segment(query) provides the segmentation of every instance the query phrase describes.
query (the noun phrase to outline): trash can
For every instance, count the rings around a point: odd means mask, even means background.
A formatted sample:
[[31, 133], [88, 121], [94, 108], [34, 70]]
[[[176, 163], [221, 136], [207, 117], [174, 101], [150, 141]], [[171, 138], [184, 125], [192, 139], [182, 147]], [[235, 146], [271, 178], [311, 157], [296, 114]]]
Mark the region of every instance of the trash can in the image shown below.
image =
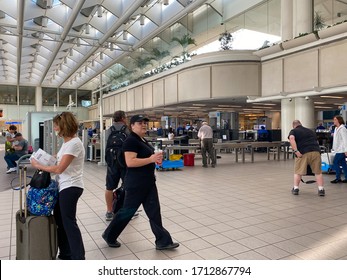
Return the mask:
[[193, 153], [185, 153], [184, 155], [183, 153], [183, 158], [184, 166], [194, 166], [194, 160], [195, 154]]

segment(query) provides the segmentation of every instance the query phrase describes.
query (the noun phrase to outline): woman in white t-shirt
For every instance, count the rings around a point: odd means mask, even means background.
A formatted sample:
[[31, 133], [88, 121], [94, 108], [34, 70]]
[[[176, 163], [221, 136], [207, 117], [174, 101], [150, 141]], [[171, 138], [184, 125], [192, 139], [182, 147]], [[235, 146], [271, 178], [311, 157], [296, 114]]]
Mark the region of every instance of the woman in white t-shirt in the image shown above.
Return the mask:
[[84, 187], [83, 180], [83, 172], [85, 152], [82, 142], [77, 135], [78, 129], [78, 123], [72, 112], [63, 112], [53, 118], [54, 131], [65, 140], [57, 155], [57, 165], [53, 166], [43, 166], [33, 159], [31, 162], [34, 167], [46, 171], [57, 174], [56, 179], [59, 185], [59, 196], [57, 205], [54, 210], [54, 214], [57, 225], [59, 254], [57, 258], [62, 259], [85, 260], [85, 251], [81, 233], [76, 220], [77, 203], [80, 196], [82, 195]]

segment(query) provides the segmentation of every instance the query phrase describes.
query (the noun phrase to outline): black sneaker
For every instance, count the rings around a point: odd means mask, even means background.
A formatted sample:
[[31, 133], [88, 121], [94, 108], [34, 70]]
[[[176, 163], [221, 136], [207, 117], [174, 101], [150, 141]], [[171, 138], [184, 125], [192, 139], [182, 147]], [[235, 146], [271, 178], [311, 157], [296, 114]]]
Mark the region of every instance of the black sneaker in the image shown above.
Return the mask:
[[342, 180], [342, 183], [347, 183], [347, 179], [343, 179], [345, 180]]
[[118, 241], [110, 242], [109, 243], [106, 239], [105, 232], [104, 234], [103, 232], [102, 237], [109, 247], [119, 248], [121, 245]]
[[299, 193], [299, 188], [295, 188], [297, 189], [293, 188], [292, 191], [293, 196], [294, 195], [298, 195]]
[[113, 219], [114, 215], [112, 212], [106, 212], [105, 217], [106, 221], [111, 221]]
[[325, 191], [323, 188], [322, 190], [318, 190], [318, 195], [321, 196], [325, 196]]
[[165, 246], [158, 246], [157, 244], [156, 249], [157, 250], [169, 250], [174, 249], [178, 247], [179, 247], [179, 243], [174, 242], [170, 244]]
[[334, 180], [330, 182], [333, 184], [340, 183], [343, 181], [340, 179], [334, 179]]

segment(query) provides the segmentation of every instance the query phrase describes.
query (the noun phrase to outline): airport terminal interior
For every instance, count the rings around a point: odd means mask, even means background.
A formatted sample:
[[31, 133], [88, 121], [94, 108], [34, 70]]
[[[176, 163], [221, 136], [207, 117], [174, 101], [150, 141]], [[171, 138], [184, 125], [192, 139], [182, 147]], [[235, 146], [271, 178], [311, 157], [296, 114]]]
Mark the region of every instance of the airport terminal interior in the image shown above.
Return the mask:
[[[304, 176], [299, 195], [292, 195], [294, 164], [294, 155], [287, 138], [295, 119], [301, 120], [304, 126], [315, 131], [323, 155], [331, 151], [333, 117], [339, 115], [347, 119], [346, 49], [347, 45], [347, 1], [337, 0], [42, 0], [26, 0], [12, 1], [0, 0], [0, 159], [7, 153], [6, 133], [13, 124], [36, 152], [39, 148], [56, 155], [63, 142], [53, 131], [53, 117], [65, 111], [72, 111], [80, 123], [78, 136], [82, 140], [86, 154], [83, 175], [85, 189], [78, 203], [77, 221], [82, 233], [87, 260], [223, 260], [347, 260], [347, 183], [332, 184], [335, 175], [330, 166], [322, 164], [325, 196], [319, 196], [314, 176]], [[141, 207], [119, 238], [120, 248], [110, 248], [100, 236], [110, 222], [105, 220], [105, 190], [106, 168], [105, 157], [106, 131], [112, 124], [113, 112], [124, 110], [128, 119], [135, 114], [144, 114], [149, 118], [147, 140], [154, 145], [160, 145], [168, 161], [180, 160], [179, 168], [159, 168], [155, 171], [164, 226], [181, 246], [172, 250], [156, 250], [154, 237], [145, 212]], [[6, 161], [2, 162], [0, 170], [0, 260], [16, 260], [16, 213], [19, 208], [20, 181], [18, 172], [6, 173]], [[200, 144], [197, 134], [203, 121], [212, 127], [216, 166], [203, 168]], [[18, 164], [28, 167], [28, 182], [35, 170], [25, 159]]]

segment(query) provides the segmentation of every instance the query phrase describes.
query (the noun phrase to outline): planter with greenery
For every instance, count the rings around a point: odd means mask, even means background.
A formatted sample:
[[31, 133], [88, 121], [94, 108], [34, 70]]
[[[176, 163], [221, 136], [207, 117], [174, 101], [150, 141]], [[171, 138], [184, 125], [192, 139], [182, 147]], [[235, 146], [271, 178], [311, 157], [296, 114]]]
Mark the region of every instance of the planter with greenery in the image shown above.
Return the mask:
[[196, 43], [195, 39], [191, 38], [189, 34], [185, 34], [182, 38], [173, 37], [172, 40], [172, 42], [176, 42], [180, 44], [182, 46], [183, 50], [181, 55], [183, 59], [183, 61], [185, 61], [191, 57], [187, 51], [188, 46], [193, 44], [196, 45]]
[[[340, 22], [328, 27], [318, 31], [318, 36], [322, 39], [341, 34], [347, 32], [347, 20]], [[346, 35], [347, 37], [347, 34]]]
[[282, 42], [282, 46], [284, 50], [304, 45], [315, 41], [318, 40], [318, 36], [317, 36], [316, 32], [312, 32], [314, 33], [302, 33], [298, 36], [293, 39], [286, 41]]
[[274, 44], [269, 46], [265, 46], [254, 52], [254, 54], [261, 57], [264, 56], [279, 52], [283, 50], [282, 43], [278, 43], [280, 44]]

